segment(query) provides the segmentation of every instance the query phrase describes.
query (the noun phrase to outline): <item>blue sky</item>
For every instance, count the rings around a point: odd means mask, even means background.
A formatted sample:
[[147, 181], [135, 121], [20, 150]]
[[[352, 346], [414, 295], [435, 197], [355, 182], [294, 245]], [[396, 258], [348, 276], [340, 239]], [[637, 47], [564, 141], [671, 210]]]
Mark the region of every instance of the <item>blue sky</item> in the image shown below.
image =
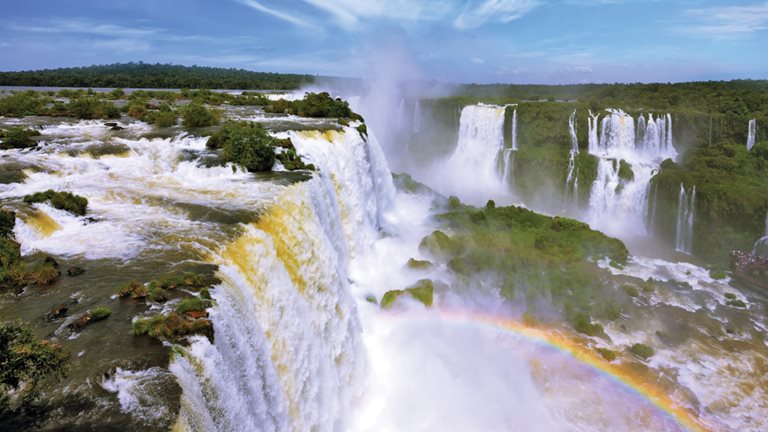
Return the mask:
[[136, 61], [240, 67], [252, 70], [347, 76], [366, 76], [381, 70], [405, 71], [420, 78], [459, 82], [567, 83], [594, 82], [676, 81], [743, 78], [768, 78], [768, 0], [707, 1], [703, 0], [332, 0], [134, 0], [129, 2], [105, 0], [5, 0], [0, 15], [0, 71]]

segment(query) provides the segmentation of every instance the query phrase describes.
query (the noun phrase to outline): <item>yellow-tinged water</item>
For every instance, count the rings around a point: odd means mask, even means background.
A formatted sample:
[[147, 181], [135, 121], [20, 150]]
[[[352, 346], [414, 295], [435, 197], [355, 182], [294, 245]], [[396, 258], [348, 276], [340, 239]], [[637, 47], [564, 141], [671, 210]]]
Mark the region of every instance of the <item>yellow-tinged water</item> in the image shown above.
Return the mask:
[[46, 213], [40, 210], [36, 210], [26, 218], [25, 222], [35, 230], [41, 237], [48, 237], [63, 227]]

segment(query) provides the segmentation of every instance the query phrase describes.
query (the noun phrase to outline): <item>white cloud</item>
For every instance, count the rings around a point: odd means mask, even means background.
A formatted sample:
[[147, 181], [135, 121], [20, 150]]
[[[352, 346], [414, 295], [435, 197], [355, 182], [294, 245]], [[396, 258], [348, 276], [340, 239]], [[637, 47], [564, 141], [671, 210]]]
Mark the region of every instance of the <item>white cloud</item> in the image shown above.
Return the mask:
[[[299, 0], [304, 4], [329, 15], [337, 25], [348, 30], [359, 30], [365, 28], [364, 24], [370, 20], [421, 21], [442, 21], [451, 22], [456, 28], [464, 30], [478, 27], [487, 22], [499, 22], [506, 23], [523, 16], [538, 6], [541, 0], [426, 0], [422, 1], [408, 0]], [[304, 26], [318, 26], [303, 15], [277, 7], [278, 0], [236, 0], [257, 10], [294, 24]]]
[[484, 59], [476, 57], [471, 59], [471, 62], [475, 64], [481, 65], [485, 64], [485, 60]]
[[14, 30], [39, 33], [57, 33], [84, 34], [114, 37], [147, 37], [157, 34], [159, 30], [144, 28], [133, 28], [110, 24], [104, 24], [96, 23], [83, 19], [54, 19], [41, 26], [31, 26], [11, 25], [10, 28]]
[[483, 0], [480, 4], [476, 1], [470, 1], [467, 5], [464, 10], [454, 21], [454, 26], [459, 29], [469, 29], [481, 26], [488, 21], [493, 21], [506, 23], [522, 17], [527, 14], [540, 4], [538, 0]]
[[681, 30], [686, 33], [706, 37], [721, 39], [728, 39], [749, 37], [756, 32], [768, 30], [768, 1], [751, 5], [741, 6], [727, 6], [685, 10], [686, 16], [693, 21], [685, 24]]
[[268, 7], [261, 3], [255, 0], [238, 0], [243, 4], [263, 13], [268, 14], [280, 19], [296, 25], [307, 27], [316, 27], [316, 26], [298, 17], [285, 12], [282, 12], [276, 9]]

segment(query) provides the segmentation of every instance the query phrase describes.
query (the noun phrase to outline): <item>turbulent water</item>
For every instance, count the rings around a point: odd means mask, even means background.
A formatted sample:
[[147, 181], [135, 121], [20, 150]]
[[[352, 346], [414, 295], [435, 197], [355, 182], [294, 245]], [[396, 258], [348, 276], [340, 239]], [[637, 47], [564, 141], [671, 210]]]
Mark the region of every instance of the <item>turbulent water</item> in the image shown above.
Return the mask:
[[[5, 151], [0, 166], [15, 179], [0, 184], [0, 200], [20, 212], [15, 234], [27, 255], [43, 252], [88, 269], [83, 279], [67, 279], [52, 289], [25, 292], [19, 300], [0, 300], [2, 315], [39, 321], [49, 306], [76, 296], [81, 309], [106, 304], [115, 310], [112, 317], [77, 334], [62, 332], [62, 322], [40, 325], [73, 352], [74, 372], [59, 398], [79, 396], [70, 413], [64, 408], [44, 420], [48, 430], [80, 426], [125, 429], [280, 431], [510, 431], [685, 430], [644, 396], [611, 376], [555, 347], [491, 323], [520, 318], [522, 305], [501, 298], [494, 279], [458, 280], [445, 265], [419, 270], [406, 267], [410, 258], [425, 259], [418, 247], [420, 240], [439, 226], [434, 217], [445, 199], [433, 193], [395, 190], [385, 157], [373, 132], [365, 138], [354, 128], [318, 121], [233, 111], [228, 114], [265, 123], [278, 137], [290, 137], [298, 153], [318, 167], [318, 172], [253, 175], [228, 166], [206, 166], [206, 138], [188, 135], [174, 128], [153, 139], [151, 126], [139, 122], [126, 124], [126, 131], [112, 132], [98, 122], [62, 122], [41, 118], [44, 143], [38, 149]], [[549, 338], [588, 348], [607, 347], [622, 352], [640, 340], [658, 352], [646, 363], [625, 355], [613, 363], [631, 377], [650, 384], [712, 430], [759, 431], [767, 428], [768, 344], [762, 298], [715, 279], [701, 266], [636, 256], [622, 269], [600, 262], [604, 270], [628, 281], [658, 280], [663, 287], [632, 300], [620, 320], [604, 323], [607, 338], [577, 336], [564, 325], [542, 330]], [[599, 226], [635, 223], [641, 219], [650, 177], [662, 159], [675, 156], [669, 116], [633, 118], [618, 110], [589, 117], [589, 152], [599, 157], [598, 179], [591, 187], [590, 214]], [[130, 278], [145, 278], [187, 266], [214, 266], [221, 281], [211, 292], [216, 303], [209, 313], [215, 330], [214, 342], [196, 336], [187, 348], [175, 347], [167, 370], [162, 358], [167, 348], [130, 335], [131, 319], [160, 312], [114, 299], [115, 288]], [[486, 199], [509, 196], [509, 166], [516, 147], [516, 109], [513, 113], [512, 146], [504, 148], [505, 107], [478, 105], [463, 108], [455, 154], [445, 163], [459, 182], [434, 177], [429, 186], [485, 204]], [[425, 277], [435, 281], [435, 306], [430, 309], [407, 298], [397, 311], [385, 311], [365, 299], [408, 286]], [[21, 196], [49, 188], [64, 189], [89, 198], [89, 218], [75, 217], [44, 204], [23, 205]], [[695, 191], [684, 191], [683, 221], [687, 231], [692, 223]], [[629, 163], [635, 178], [628, 182], [619, 178], [619, 159]], [[726, 306], [726, 292], [747, 303], [742, 311]], [[572, 159], [578, 151], [574, 120], [571, 116]]]

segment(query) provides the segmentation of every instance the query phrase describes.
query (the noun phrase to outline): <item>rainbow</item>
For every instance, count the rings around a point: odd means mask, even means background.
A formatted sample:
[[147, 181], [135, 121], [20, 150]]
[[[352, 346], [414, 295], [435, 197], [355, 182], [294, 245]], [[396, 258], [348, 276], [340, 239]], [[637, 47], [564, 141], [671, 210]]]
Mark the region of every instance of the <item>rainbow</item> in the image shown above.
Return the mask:
[[[496, 316], [473, 312], [455, 311], [443, 309], [436, 311], [441, 320], [461, 325], [479, 326], [517, 335], [536, 344], [548, 347], [565, 354], [582, 364], [618, 383], [647, 401], [685, 430], [693, 432], [707, 432], [708, 430], [690, 411], [673, 400], [663, 391], [633, 370], [628, 365], [615, 362], [608, 362], [591, 349], [558, 332], [517, 321], [508, 317]], [[434, 319], [434, 315], [417, 315], [404, 312], [394, 312], [389, 315], [395, 319], [418, 320]]]

